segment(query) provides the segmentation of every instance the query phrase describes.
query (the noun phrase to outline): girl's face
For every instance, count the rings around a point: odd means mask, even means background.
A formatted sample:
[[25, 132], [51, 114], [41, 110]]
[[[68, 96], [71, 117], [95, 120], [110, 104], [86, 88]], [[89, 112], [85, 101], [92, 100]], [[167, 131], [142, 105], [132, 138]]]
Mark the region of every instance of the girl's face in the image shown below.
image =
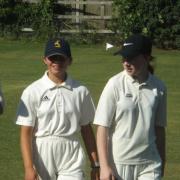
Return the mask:
[[130, 76], [134, 77], [138, 77], [146, 75], [148, 71], [148, 59], [147, 57], [143, 55], [140, 55], [136, 57], [131, 59], [123, 59], [123, 62], [122, 62], [124, 70], [126, 70], [126, 71]]
[[71, 63], [71, 60], [70, 59], [63, 56], [57, 55], [55, 55], [48, 58], [46, 58], [45, 57], [44, 62], [47, 66], [48, 72], [49, 74], [57, 77], [63, 77], [61, 76], [65, 75], [66, 71], [68, 67]]

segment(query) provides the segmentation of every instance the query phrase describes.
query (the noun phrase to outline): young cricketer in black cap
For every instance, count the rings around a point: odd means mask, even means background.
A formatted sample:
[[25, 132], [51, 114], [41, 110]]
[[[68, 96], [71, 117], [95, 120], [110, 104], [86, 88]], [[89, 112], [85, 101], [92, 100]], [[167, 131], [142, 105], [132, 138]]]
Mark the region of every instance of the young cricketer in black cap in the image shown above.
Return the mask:
[[126, 39], [122, 46], [122, 49], [116, 53], [122, 56], [122, 63], [124, 70], [110, 79], [107, 83], [101, 95], [96, 112], [94, 122], [97, 126], [97, 143], [100, 165], [100, 179], [115, 180], [160, 180], [163, 175], [165, 160], [165, 137], [166, 115], [166, 88], [163, 82], [153, 75], [153, 69], [150, 63], [152, 59], [151, 53], [152, 49], [152, 44], [149, 38], [140, 34], [135, 34]]
[[71, 78], [67, 73], [68, 66], [72, 63], [72, 59], [70, 47], [67, 41], [62, 38], [56, 38], [48, 41], [45, 48], [44, 62], [47, 66], [47, 70], [43, 76], [43, 77], [29, 85], [23, 92], [17, 114], [17, 119], [16, 124], [21, 125], [21, 148], [25, 171], [25, 180], [84, 180], [85, 155], [79, 140], [79, 132], [81, 132], [91, 163], [92, 168], [91, 177], [92, 180], [98, 180], [99, 165], [96, 150], [95, 138], [90, 124], [94, 117], [94, 104], [87, 88]]

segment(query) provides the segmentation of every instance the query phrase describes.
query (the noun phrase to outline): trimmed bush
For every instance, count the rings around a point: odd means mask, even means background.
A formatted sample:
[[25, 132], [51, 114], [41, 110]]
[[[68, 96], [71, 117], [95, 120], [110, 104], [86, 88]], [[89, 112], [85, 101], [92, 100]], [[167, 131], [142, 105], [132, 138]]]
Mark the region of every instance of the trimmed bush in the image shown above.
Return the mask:
[[[180, 5], [180, 0], [154, 0], [150, 1], [146, 0], [114, 0], [113, 16], [112, 25], [112, 30], [119, 33], [118, 36], [121, 38], [117, 41], [121, 41], [128, 36], [133, 33], [143, 32], [145, 34], [149, 35], [157, 46], [168, 49], [171, 48], [176, 48], [180, 49]], [[60, 33], [59, 32], [64, 20], [56, 21], [56, 13], [65, 14], [68, 8], [64, 6], [58, 8], [55, 4], [56, 0], [39, 0], [38, 3], [33, 4], [22, 2], [22, 0], [0, 0], [0, 37], [11, 37], [18, 38], [22, 37], [22, 28], [28, 27], [33, 29], [34, 31], [31, 37], [43, 39]], [[72, 40], [79, 36], [83, 37], [81, 41], [86, 43], [91, 42], [96, 43], [106, 38], [97, 38], [103, 35], [93, 34], [89, 35], [85, 34], [77, 34], [72, 36]], [[111, 38], [116, 37], [114, 34]]]
[[166, 48], [180, 48], [180, 10], [179, 12], [180, 6], [180, 1], [176, 0], [154, 0], [150, 1], [144, 0], [114, 0], [114, 19], [112, 25], [113, 30], [119, 31], [123, 39], [130, 34], [140, 32], [149, 35], [153, 39], [155, 44], [159, 47]]
[[22, 28], [32, 28], [34, 31], [34, 36], [40, 38], [44, 38], [51, 35], [55, 30], [53, 24], [53, 0], [42, 0], [38, 3], [32, 4], [14, 0], [1, 0], [0, 11], [0, 26], [1, 36], [12, 36], [18, 38], [21, 36], [22, 32], [21, 33]]

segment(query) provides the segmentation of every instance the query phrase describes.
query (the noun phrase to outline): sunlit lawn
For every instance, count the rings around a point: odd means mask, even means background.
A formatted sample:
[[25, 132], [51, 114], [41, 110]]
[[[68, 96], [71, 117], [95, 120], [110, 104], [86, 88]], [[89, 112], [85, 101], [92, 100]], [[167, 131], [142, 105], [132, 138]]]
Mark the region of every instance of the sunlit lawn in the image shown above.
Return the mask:
[[[44, 48], [44, 43], [39, 43], [10, 41], [0, 40], [0, 79], [6, 102], [6, 108], [4, 114], [0, 118], [0, 179], [5, 180], [23, 180], [23, 168], [19, 146], [19, 128], [14, 123], [18, 101], [23, 89], [29, 84], [42, 76], [46, 68], [42, 61]], [[180, 176], [179, 174], [180, 170], [180, 157], [179, 153], [180, 145], [180, 120], [179, 122], [180, 114], [180, 83], [179, 79], [180, 75], [180, 64], [179, 60], [180, 56], [180, 51], [167, 51], [154, 49], [156, 71], [156, 75], [162, 79], [166, 83], [168, 90], [168, 116], [167, 139], [167, 163], [165, 175], [165, 180], [178, 180]], [[116, 57], [112, 55], [115, 50], [105, 51], [104, 43], [101, 45], [91, 45], [81, 46], [73, 45], [72, 47], [73, 63], [69, 70], [69, 74], [76, 79], [77, 79], [88, 87], [96, 104], [103, 88], [107, 80], [113, 75], [117, 73], [122, 69], [121, 64], [120, 57]], [[89, 167], [87, 165], [87, 175], [89, 171]]]

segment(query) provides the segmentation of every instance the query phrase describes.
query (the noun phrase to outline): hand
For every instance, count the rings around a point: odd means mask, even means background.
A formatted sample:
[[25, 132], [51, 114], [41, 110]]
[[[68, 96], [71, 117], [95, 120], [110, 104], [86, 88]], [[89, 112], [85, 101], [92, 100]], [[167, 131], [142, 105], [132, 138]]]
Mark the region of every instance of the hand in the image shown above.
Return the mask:
[[25, 180], [38, 180], [38, 175], [35, 169], [33, 168], [29, 168], [25, 170]]
[[116, 179], [112, 170], [111, 167], [108, 166], [106, 167], [101, 168], [100, 173], [100, 180], [116, 180]]
[[165, 161], [162, 161], [161, 170], [161, 177], [163, 178], [164, 177], [165, 169]]
[[91, 173], [91, 180], [100, 180], [100, 171], [99, 173], [100, 168], [92, 168]]

